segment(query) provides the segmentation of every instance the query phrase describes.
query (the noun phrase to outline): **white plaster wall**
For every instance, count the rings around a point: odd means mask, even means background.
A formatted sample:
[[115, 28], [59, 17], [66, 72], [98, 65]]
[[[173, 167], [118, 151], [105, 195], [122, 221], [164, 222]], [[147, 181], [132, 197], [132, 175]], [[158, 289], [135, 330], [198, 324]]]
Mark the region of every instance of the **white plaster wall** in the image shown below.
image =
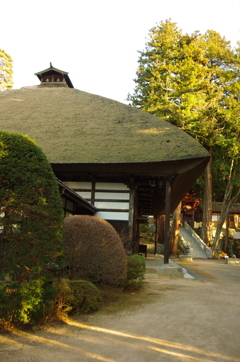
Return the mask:
[[[130, 190], [125, 184], [121, 183], [111, 183], [95, 182], [95, 190], [94, 205], [100, 210], [94, 215], [103, 219], [110, 220], [129, 221], [129, 208]], [[92, 183], [88, 182], [64, 181], [64, 183], [75, 191], [84, 198], [89, 201], [91, 200], [92, 188]]]

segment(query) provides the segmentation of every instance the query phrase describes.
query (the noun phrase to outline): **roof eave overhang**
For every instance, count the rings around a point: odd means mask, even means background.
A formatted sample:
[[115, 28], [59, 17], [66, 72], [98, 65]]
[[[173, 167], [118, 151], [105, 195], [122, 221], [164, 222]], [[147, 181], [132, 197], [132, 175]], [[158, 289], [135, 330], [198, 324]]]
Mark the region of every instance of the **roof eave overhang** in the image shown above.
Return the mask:
[[58, 184], [61, 188], [61, 194], [64, 194], [68, 197], [74, 201], [78, 204], [78, 206], [82, 207], [92, 212], [92, 213], [96, 213], [96, 212], [98, 209], [93, 205], [83, 198], [72, 189], [63, 182], [61, 180], [57, 179], [57, 182]]
[[211, 156], [206, 156], [204, 157], [198, 157], [186, 159], [173, 160], [165, 161], [143, 162], [133, 163], [134, 162], [126, 163], [73, 163], [51, 162], [51, 164], [55, 172], [59, 172], [64, 171], [70, 174], [72, 173], [77, 174], [93, 172], [97, 174], [99, 173], [103, 174], [111, 174], [115, 173], [117, 174], [146, 175], [150, 177], [154, 176], [157, 177], [165, 176], [173, 174], [182, 174], [187, 172], [193, 170], [197, 173], [198, 166], [201, 170], [203, 166], [205, 168]]
[[[171, 212], [173, 212], [179, 203], [190, 189], [196, 180], [204, 170], [211, 156], [187, 160], [178, 160], [165, 162], [161, 162], [130, 164], [79, 164], [62, 164], [52, 163], [53, 169], [58, 178], [59, 176], [66, 181], [87, 180], [103, 181], [107, 182], [110, 178], [116, 182], [125, 182], [130, 180], [130, 178], [139, 182], [139, 178], [143, 177], [146, 184], [148, 183], [151, 178], [156, 177], [164, 179], [170, 175], [172, 180], [171, 205]], [[154, 215], [159, 216], [165, 214], [165, 199], [164, 195], [165, 191], [157, 188], [154, 191], [154, 196], [156, 200], [154, 208]], [[158, 196], [161, 194], [163, 198]]]

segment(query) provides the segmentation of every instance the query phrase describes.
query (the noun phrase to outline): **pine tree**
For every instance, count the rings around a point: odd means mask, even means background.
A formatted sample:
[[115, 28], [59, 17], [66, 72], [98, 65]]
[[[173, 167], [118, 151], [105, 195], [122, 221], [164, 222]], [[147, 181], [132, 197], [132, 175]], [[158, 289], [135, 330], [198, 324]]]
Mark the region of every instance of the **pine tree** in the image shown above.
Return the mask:
[[[239, 118], [239, 114], [236, 110], [239, 88], [239, 78], [238, 54], [231, 48], [231, 44], [226, 39], [216, 32], [211, 30], [202, 35], [197, 31], [192, 34], [183, 34], [173, 22], [167, 20], [150, 30], [149, 38], [145, 50], [140, 52], [139, 65], [135, 81], [136, 86], [132, 95], [127, 96], [132, 105], [168, 121], [179, 127], [197, 139], [212, 153], [216, 144], [223, 144], [223, 140], [230, 135], [225, 133], [226, 123], [233, 123], [233, 119]], [[203, 238], [208, 245], [211, 240], [211, 204], [212, 200], [211, 187], [211, 163], [205, 170], [205, 184], [204, 201], [205, 207], [203, 221]]]

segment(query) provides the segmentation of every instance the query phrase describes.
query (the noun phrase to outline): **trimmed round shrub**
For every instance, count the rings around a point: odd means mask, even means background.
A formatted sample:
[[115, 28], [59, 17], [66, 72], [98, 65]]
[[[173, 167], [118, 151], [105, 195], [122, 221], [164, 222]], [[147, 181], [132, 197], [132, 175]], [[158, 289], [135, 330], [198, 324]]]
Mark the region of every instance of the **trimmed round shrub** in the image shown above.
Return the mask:
[[107, 285], [116, 287], [121, 286], [126, 278], [126, 257], [124, 248], [121, 239], [113, 227], [106, 221], [96, 217], [85, 215], [75, 215], [65, 219], [64, 226], [64, 233], [66, 252], [66, 267], [70, 279], [81, 279], [88, 280], [95, 284]]
[[73, 312], [82, 312], [87, 313], [93, 311], [98, 310], [102, 300], [101, 292], [99, 290], [95, 285], [88, 281], [82, 280], [70, 280], [68, 281], [73, 299], [70, 302], [71, 307]]
[[48, 263], [60, 264], [63, 254], [63, 236], [62, 232], [63, 222], [63, 215], [62, 204], [55, 176], [45, 155], [34, 141], [25, 136], [1, 131], [0, 136], [0, 261], [0, 280], [1, 284], [0, 293], [0, 304], [5, 305], [5, 310], [0, 315], [0, 319], [8, 318], [17, 321], [28, 323], [41, 316], [50, 303], [54, 291], [49, 282], [47, 267]]
[[54, 302], [52, 304], [52, 309], [46, 314], [45, 319], [46, 320], [63, 319], [67, 317], [69, 312], [86, 313], [98, 310], [102, 301], [102, 295], [99, 289], [95, 285], [90, 282], [82, 280], [71, 280], [64, 278], [59, 278], [55, 280], [54, 285], [57, 291]]

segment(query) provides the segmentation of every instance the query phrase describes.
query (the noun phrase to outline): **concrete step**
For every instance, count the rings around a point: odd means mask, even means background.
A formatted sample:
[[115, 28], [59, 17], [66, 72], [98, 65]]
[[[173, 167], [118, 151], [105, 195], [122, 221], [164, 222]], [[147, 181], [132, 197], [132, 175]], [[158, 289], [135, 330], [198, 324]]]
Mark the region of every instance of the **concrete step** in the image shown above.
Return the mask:
[[165, 277], [184, 278], [191, 278], [185, 269], [181, 266], [176, 263], [172, 260], [169, 260], [169, 264], [164, 264], [163, 258], [164, 257], [160, 256], [157, 258], [147, 258], [145, 259], [146, 267], [145, 279], [149, 279]]

